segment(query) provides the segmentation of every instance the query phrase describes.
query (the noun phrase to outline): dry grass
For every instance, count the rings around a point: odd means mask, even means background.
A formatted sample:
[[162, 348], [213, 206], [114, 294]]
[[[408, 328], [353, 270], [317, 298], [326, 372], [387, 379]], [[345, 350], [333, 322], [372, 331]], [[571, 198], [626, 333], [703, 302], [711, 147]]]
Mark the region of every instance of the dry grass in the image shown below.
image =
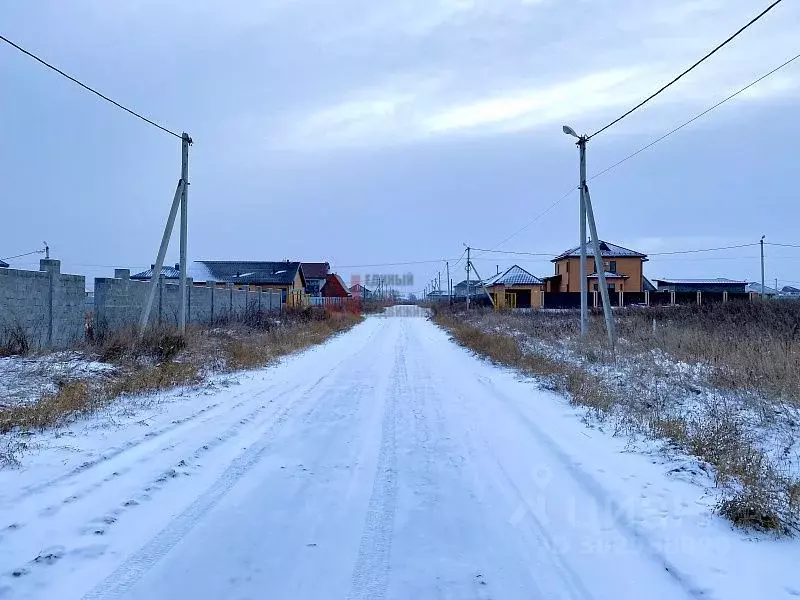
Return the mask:
[[[622, 355], [642, 354], [655, 350], [665, 352], [677, 360], [708, 365], [712, 371], [712, 383], [723, 388], [759, 392], [800, 405], [800, 301], [745, 302], [738, 301], [721, 304], [667, 307], [632, 308], [614, 313], [619, 343], [618, 352]], [[500, 326], [527, 334], [532, 338], [560, 344], [569, 341], [584, 358], [593, 362], [611, 362], [613, 358], [607, 347], [602, 314], [596, 311], [591, 314], [589, 336], [578, 345], [579, 325], [574, 312], [535, 311], [529, 314], [497, 313], [475, 311], [476, 318], [484, 330]]]
[[[465, 315], [439, 310], [433, 319], [449, 331], [459, 343], [494, 361], [542, 378], [552, 389], [568, 394], [572, 403], [588, 407], [601, 420], [613, 417], [616, 433], [666, 440], [714, 467], [715, 482], [722, 492], [718, 512], [736, 524], [744, 527], [788, 533], [798, 530], [800, 523], [800, 481], [788, 475], [769, 458], [760, 444], [757, 431], [742, 409], [744, 401], [735, 396], [717, 397], [705, 403], [699, 412], [683, 411], [675, 405], [675, 380], [664, 385], [665, 375], [658, 375], [659, 368], [645, 362], [637, 367], [646, 371], [653, 366], [654, 377], [637, 377], [615, 385], [593, 372], [591, 365], [612, 360], [602, 340], [602, 333], [596, 331], [586, 344], [574, 341], [578, 333], [574, 315], [502, 314], [476, 312], [466, 320]], [[727, 366], [749, 355], [747, 348], [735, 356], [726, 358], [718, 345], [727, 333], [715, 332], [710, 323], [726, 322], [714, 311], [697, 311], [695, 317], [677, 321], [689, 332], [670, 333], [656, 332], [656, 341], [648, 338], [641, 313], [627, 318], [629, 326], [624, 335], [637, 331], [641, 336], [621, 351], [636, 352], [668, 339], [664, 345], [668, 350], [681, 349], [681, 358], [712, 355]], [[570, 348], [583, 362], [567, 362], [522, 346], [519, 340], [537, 339], [562, 344], [571, 338]], [[794, 359], [790, 351], [779, 354], [782, 368]], [[773, 384], [770, 389], [788, 393], [792, 385]], [[793, 335], [773, 332], [766, 337], [784, 335], [784, 342]], [[780, 329], [771, 313], [765, 320]], [[712, 339], [701, 341], [699, 331]], [[514, 336], [507, 334], [508, 330], [525, 334]], [[652, 335], [652, 318], [649, 331]]]
[[[97, 342], [96, 352], [99, 357], [116, 365], [118, 370], [107, 377], [61, 381], [56, 392], [44, 396], [36, 402], [0, 408], [0, 433], [40, 430], [63, 425], [80, 415], [96, 411], [121, 396], [146, 394], [179, 386], [199, 383], [209, 374], [264, 366], [283, 356], [322, 342], [331, 336], [351, 327], [361, 320], [350, 315], [328, 313], [316, 310], [305, 310], [281, 314], [279, 319], [262, 320], [257, 326], [238, 323], [222, 328], [190, 328], [184, 337], [173, 328], [159, 327], [149, 330], [141, 341], [134, 330], [119, 331]], [[15, 453], [2, 451], [0, 460], [11, 465], [15, 460]]]

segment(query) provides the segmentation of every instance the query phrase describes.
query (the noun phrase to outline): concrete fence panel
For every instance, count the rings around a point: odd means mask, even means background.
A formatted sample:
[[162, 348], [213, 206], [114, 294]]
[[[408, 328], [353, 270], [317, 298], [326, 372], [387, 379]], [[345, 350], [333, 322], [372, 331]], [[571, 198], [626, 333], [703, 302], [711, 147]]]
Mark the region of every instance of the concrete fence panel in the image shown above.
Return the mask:
[[22, 339], [33, 349], [66, 347], [85, 339], [85, 277], [76, 275], [60, 274], [60, 260], [44, 259], [40, 261], [40, 271], [34, 271], [0, 268], [0, 344], [8, 343], [10, 334]]

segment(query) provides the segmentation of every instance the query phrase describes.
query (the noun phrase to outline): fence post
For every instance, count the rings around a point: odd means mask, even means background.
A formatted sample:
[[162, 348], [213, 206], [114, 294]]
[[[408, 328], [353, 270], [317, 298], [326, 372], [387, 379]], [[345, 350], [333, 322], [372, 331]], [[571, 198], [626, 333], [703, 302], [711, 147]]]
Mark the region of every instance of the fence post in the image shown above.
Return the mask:
[[670, 291], [670, 302], [672, 306], [676, 305], [676, 292], [674, 291]]
[[650, 293], [649, 291], [645, 291], [645, 304], [648, 308], [650, 305]]
[[229, 294], [229, 319], [233, 319], [233, 294], [234, 286], [231, 282], [226, 285], [228, 286]]
[[48, 272], [48, 301], [47, 299], [48, 313], [47, 346], [52, 346], [55, 335], [54, 311], [56, 282], [60, 273], [60, 260], [47, 258], [40, 260], [40, 270]]
[[723, 303], [727, 303], [728, 301], [728, 291], [723, 291]]
[[624, 307], [624, 291], [620, 289], [618, 292], [619, 298], [619, 307]]
[[593, 296], [593, 307], [596, 308], [597, 308], [598, 304], [598, 291], [595, 290], [592, 292]]
[[697, 293], [697, 302], [698, 306], [702, 305], [702, 292], [698, 290]]

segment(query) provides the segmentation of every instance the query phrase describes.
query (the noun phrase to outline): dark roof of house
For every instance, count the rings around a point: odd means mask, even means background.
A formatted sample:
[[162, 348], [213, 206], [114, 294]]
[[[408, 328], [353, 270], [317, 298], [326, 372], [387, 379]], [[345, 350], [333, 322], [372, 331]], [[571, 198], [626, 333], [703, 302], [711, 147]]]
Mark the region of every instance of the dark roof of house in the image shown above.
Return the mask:
[[485, 281], [485, 285], [489, 286], [496, 285], [512, 286], [515, 285], [541, 285], [544, 281], [515, 264], [503, 273], [494, 276]]
[[[638, 257], [647, 260], [647, 255], [642, 253], [600, 240], [599, 243], [602, 257]], [[564, 258], [571, 257], [580, 257], [580, 246], [577, 246], [562, 253], [551, 260], [551, 262], [555, 262]], [[587, 245], [587, 254], [589, 257], [593, 256], [593, 247], [591, 241]]]
[[[173, 266], [162, 266], [161, 275], [168, 279], [176, 279], [180, 278], [180, 272], [179, 265]], [[136, 280], [149, 280], [152, 278], [154, 267], [156, 265], [151, 265], [151, 268], [139, 273], [130, 276], [131, 279]]]
[[8, 268], [9, 266], [9, 264], [1, 260], [0, 261], [0, 268]]
[[349, 288], [348, 288], [351, 293], [357, 293], [355, 292], [361, 293], [365, 292], [369, 294], [372, 291], [359, 283], [360, 284], [355, 284]]
[[321, 263], [307, 262], [301, 262], [304, 277], [307, 279], [325, 279], [329, 273], [330, 268], [330, 264], [326, 262]]
[[294, 281], [296, 274], [300, 271], [304, 283], [305, 279], [300, 262], [282, 261], [278, 262], [262, 261], [196, 261], [196, 265], [201, 265], [207, 272], [206, 281], [214, 281], [255, 285], [291, 285]]
[[643, 291], [656, 291], [657, 289], [656, 287], [650, 280], [643, 276], [642, 279], [642, 287]]
[[781, 290], [782, 293], [788, 293], [793, 294], [800, 293], [800, 289], [797, 288], [792, 286], [784, 286]]
[[[463, 280], [455, 285], [454, 287], [458, 288], [463, 287], [467, 287], [468, 283], [467, 280]], [[469, 280], [469, 285], [473, 287], [476, 286], [480, 286], [482, 281], [478, 280]]]

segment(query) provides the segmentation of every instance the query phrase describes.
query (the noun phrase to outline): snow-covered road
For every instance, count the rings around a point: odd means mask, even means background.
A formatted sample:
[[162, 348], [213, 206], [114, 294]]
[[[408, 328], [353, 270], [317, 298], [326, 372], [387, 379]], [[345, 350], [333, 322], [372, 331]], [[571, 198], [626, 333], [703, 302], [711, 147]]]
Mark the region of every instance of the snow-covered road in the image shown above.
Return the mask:
[[[87, 428], [86, 439], [107, 435], [85, 463], [5, 474], [0, 480], [0, 598], [175, 599], [548, 599], [790, 598], [796, 589], [760, 570], [748, 580], [740, 537], [712, 516], [698, 486], [665, 478], [663, 466], [646, 456], [620, 454], [620, 445], [583, 426], [563, 400], [469, 354], [423, 317], [373, 318], [325, 344], [244, 379], [240, 385], [171, 402], [141, 436], [125, 428], [122, 439]], [[770, 568], [780, 570], [792, 562], [774, 546], [765, 547], [776, 559]]]

